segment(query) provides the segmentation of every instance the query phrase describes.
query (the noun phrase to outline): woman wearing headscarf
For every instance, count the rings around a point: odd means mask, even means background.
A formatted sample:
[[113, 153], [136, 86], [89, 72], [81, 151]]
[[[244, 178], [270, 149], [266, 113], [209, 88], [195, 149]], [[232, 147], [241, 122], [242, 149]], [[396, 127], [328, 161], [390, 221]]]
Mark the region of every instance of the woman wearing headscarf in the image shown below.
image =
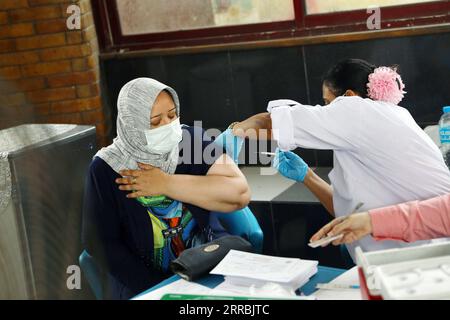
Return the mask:
[[222, 148], [212, 147], [212, 141], [206, 136], [201, 128], [180, 125], [180, 107], [176, 91], [152, 78], [137, 78], [125, 84], [118, 96], [117, 136], [111, 145], [98, 151], [90, 166], [87, 178], [83, 218], [83, 242], [86, 249], [104, 269], [105, 297], [115, 299], [127, 299], [158, 283], [169, 276], [169, 263], [185, 249], [211, 240], [220, 235], [220, 225], [215, 225], [208, 215], [209, 211], [231, 212], [246, 206], [250, 198], [248, 185], [245, 178], [231, 159], [227, 157]]

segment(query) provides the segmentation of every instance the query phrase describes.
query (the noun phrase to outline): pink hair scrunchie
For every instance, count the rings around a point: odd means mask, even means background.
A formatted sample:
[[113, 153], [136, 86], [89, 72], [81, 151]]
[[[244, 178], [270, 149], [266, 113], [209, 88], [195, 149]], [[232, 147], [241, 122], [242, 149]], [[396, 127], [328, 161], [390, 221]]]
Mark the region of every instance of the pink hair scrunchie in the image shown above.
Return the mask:
[[373, 73], [369, 75], [369, 81], [367, 85], [368, 91], [368, 97], [374, 100], [388, 102], [397, 105], [403, 98], [406, 92], [402, 90], [405, 88], [405, 87], [400, 76], [395, 69], [383, 66], [375, 69]]

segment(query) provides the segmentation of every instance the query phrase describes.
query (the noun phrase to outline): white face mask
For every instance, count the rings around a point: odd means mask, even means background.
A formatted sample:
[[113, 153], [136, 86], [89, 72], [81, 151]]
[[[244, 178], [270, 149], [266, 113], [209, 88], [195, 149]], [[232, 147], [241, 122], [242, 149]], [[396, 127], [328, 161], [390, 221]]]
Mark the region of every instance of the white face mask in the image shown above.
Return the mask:
[[150, 152], [161, 155], [169, 152], [175, 148], [182, 139], [182, 131], [179, 118], [168, 124], [162, 126], [154, 129], [145, 130], [145, 135], [147, 143], [147, 147]]

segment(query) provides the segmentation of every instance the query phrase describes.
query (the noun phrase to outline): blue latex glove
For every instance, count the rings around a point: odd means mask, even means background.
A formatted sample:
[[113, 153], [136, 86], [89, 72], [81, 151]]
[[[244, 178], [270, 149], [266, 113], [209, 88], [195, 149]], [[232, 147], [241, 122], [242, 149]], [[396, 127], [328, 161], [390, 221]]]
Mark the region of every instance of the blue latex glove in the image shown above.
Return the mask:
[[214, 141], [216, 143], [224, 148], [225, 148], [227, 154], [237, 165], [238, 161], [239, 153], [240, 153], [244, 140], [243, 138], [233, 135], [232, 130], [233, 129], [227, 129], [218, 136], [217, 137]]
[[308, 170], [308, 166], [301, 157], [290, 151], [284, 152], [277, 148], [275, 152], [276, 152], [273, 162], [273, 167], [277, 169], [280, 173], [282, 175], [287, 178], [297, 181], [303, 182]]

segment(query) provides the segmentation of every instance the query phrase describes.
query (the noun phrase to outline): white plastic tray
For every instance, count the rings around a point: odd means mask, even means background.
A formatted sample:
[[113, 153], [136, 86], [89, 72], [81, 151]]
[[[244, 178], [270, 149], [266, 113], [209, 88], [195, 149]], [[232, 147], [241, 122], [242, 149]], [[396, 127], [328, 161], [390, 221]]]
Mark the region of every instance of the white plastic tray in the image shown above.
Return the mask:
[[384, 299], [450, 299], [450, 256], [440, 257], [396, 263], [377, 267], [375, 271], [375, 276], [379, 279], [381, 287], [381, 292]]
[[[386, 282], [384, 283], [385, 287], [382, 286], [381, 277], [389, 273], [395, 265], [399, 265], [402, 268], [407, 268], [409, 262], [412, 265], [417, 264], [421, 261], [433, 260], [435, 258], [450, 258], [450, 242], [440, 242], [414, 247], [395, 249], [383, 250], [371, 252], [364, 252], [358, 247], [356, 250], [356, 258], [358, 266], [362, 268], [370, 294], [375, 296], [380, 295], [387, 294], [387, 289]], [[394, 293], [386, 298], [392, 297], [396, 296]], [[382, 270], [377, 273], [376, 270], [381, 270]], [[382, 267], [386, 265], [386, 269]], [[431, 262], [424, 262], [425, 264]]]

